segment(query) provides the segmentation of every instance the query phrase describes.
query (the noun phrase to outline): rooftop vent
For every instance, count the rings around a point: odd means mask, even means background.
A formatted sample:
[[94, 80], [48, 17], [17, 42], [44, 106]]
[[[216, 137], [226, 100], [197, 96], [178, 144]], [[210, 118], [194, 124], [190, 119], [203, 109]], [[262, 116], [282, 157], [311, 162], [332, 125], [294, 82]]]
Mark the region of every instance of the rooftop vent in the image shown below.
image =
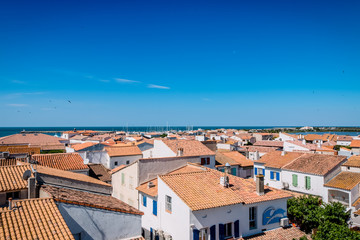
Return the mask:
[[258, 195], [260, 196], [264, 195], [264, 176], [260, 174], [261, 175], [257, 175], [256, 178], [256, 190]]
[[155, 187], [155, 184], [154, 183], [150, 181], [149, 183], [148, 181], [148, 188], [150, 188]]
[[177, 155], [178, 156], [183, 156], [184, 149], [182, 148], [178, 148]]

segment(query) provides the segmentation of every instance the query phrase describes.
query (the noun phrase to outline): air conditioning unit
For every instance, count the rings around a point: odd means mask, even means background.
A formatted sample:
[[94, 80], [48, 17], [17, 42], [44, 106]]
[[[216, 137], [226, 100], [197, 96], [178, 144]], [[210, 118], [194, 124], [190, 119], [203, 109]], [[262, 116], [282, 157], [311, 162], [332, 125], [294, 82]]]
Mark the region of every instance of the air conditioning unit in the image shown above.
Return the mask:
[[280, 226], [283, 227], [287, 227], [289, 224], [289, 219], [287, 218], [281, 218], [280, 221]]
[[289, 189], [289, 183], [285, 182], [281, 183], [283, 184], [283, 188], [285, 189]]

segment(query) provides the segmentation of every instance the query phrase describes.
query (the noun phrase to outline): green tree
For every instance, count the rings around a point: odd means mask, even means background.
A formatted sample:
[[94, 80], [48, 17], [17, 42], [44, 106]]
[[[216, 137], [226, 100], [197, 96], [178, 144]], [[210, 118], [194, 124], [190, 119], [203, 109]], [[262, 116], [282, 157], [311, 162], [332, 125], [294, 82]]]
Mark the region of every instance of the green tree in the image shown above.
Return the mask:
[[300, 226], [301, 230], [305, 231], [306, 233], [310, 233], [312, 229], [317, 228], [319, 224], [319, 220], [321, 211], [320, 207], [321, 203], [320, 199], [318, 197], [308, 196], [301, 196], [301, 197], [289, 199], [288, 202], [288, 216], [290, 220]]
[[328, 239], [335, 240], [360, 240], [360, 234], [354, 231], [350, 230], [346, 224], [344, 224], [340, 225], [329, 221], [324, 221], [326, 222], [321, 223], [318, 228], [315, 235], [311, 237], [314, 239], [312, 240], [330, 240]]

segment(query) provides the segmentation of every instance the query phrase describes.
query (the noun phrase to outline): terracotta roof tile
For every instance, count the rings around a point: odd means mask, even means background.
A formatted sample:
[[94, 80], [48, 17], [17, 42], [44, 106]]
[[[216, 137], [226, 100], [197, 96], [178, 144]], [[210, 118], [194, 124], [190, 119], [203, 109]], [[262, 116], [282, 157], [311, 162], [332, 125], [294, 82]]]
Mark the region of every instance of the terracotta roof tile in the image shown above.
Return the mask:
[[280, 148], [276, 147], [272, 147], [256, 146], [241, 146], [240, 152], [245, 152], [247, 151], [251, 152], [255, 152], [257, 151], [262, 153], [266, 153], [276, 151]]
[[84, 143], [72, 145], [72, 147], [75, 151], [79, 151], [86, 148], [93, 146], [98, 144], [99, 143], [91, 142], [86, 142]]
[[337, 141], [352, 141], [353, 139], [353, 137], [345, 135], [339, 135], [337, 139]]
[[142, 155], [142, 153], [138, 146], [134, 145], [128, 145], [124, 146], [114, 146], [106, 147], [105, 149], [110, 157], [117, 156], [125, 156], [138, 155]]
[[26, 158], [0, 158], [0, 166], [6, 166], [17, 165], [17, 161], [26, 161]]
[[360, 146], [360, 140], [352, 140], [351, 145], [350, 143], [350, 147], [354, 147], [359, 148]]
[[289, 163], [295, 159], [303, 155], [304, 153], [291, 152], [287, 152], [282, 155], [284, 153], [280, 151], [275, 151], [266, 154], [260, 158], [260, 160], [254, 162], [264, 163], [266, 167], [279, 168], [280, 168]]
[[351, 167], [355, 167], [360, 168], [360, 156], [354, 156], [356, 155], [352, 156], [348, 159], [349, 160], [342, 165], [344, 166]]
[[[158, 182], [157, 178], [156, 178], [142, 184], [138, 187], [136, 188], [137, 190], [146, 194], [153, 197], [157, 196], [158, 192]], [[167, 175], [172, 174], [186, 173], [195, 172], [201, 171], [207, 169], [200, 166], [196, 166], [191, 164], [189, 164], [185, 166], [168, 173]], [[151, 182], [152, 182], [153, 187], [148, 187], [148, 183]]]
[[224, 173], [214, 170], [209, 169], [206, 171], [158, 176], [189, 206], [189, 208], [193, 211], [243, 203], [244, 204], [250, 204], [258, 202], [270, 201], [272, 200], [292, 197], [292, 195], [283, 191], [265, 186], [265, 195], [259, 196], [256, 192], [256, 185], [254, 179], [245, 179], [231, 175], [229, 177], [230, 187], [226, 188], [220, 185], [220, 178]]
[[255, 146], [260, 146], [275, 147], [283, 147], [284, 143], [283, 141], [258, 141], [253, 144]]
[[27, 181], [23, 180], [23, 173], [27, 170], [31, 170], [30, 165], [14, 165], [12, 166], [8, 166], [0, 167], [0, 192], [13, 191], [24, 189], [27, 189]]
[[37, 154], [32, 156], [32, 159], [38, 161], [36, 162], [40, 165], [67, 171], [72, 170], [79, 170], [88, 169], [88, 166], [84, 164], [84, 162], [81, 156], [77, 153], [58, 153], [54, 154]]
[[218, 162], [222, 165], [224, 165], [227, 163], [229, 163], [231, 165], [239, 165], [243, 167], [249, 167], [254, 165], [252, 161], [248, 159], [243, 155], [236, 151], [232, 151], [228, 152], [217, 152], [215, 157], [217, 162]]
[[38, 133], [36, 134], [17, 134], [11, 135], [1, 138], [0, 143], [1, 145], [18, 144], [26, 144], [32, 147], [41, 147], [42, 150], [45, 147], [49, 148], [57, 149], [61, 148], [64, 149], [64, 144], [59, 141], [66, 141], [68, 140], [52, 136], [45, 134]]
[[9, 147], [5, 150], [11, 154], [40, 154], [40, 147]]
[[263, 232], [264, 233], [254, 235], [249, 237], [244, 237], [237, 240], [285, 240], [298, 239], [306, 235], [307, 239], [311, 240], [311, 237], [307, 235], [299, 229], [295, 227], [283, 228], [280, 227], [275, 229]]
[[53, 199], [45, 198], [40, 199], [18, 200], [13, 200], [13, 209], [9, 210], [5, 208], [0, 209], [0, 239], [16, 240], [20, 239], [24, 240], [45, 239], [59, 239], [63, 240], [68, 239], [74, 239], [74, 238], [58, 209]]
[[346, 157], [344, 156], [325, 155], [321, 154], [303, 154], [303, 155], [284, 166], [283, 169], [295, 171], [299, 172], [303, 172], [318, 175], [325, 175], [335, 168], [336, 167], [343, 163], [346, 159]]
[[88, 164], [89, 170], [90, 168], [89, 175], [89, 176], [93, 177], [105, 182], [111, 182], [111, 176], [108, 169], [106, 168], [101, 164]]
[[215, 155], [215, 153], [205, 146], [205, 145], [200, 142], [196, 140], [162, 140], [176, 155], [179, 148], [183, 148], [183, 156], [194, 156], [211, 155]]
[[324, 184], [324, 186], [330, 187], [343, 189], [346, 190], [350, 190], [360, 183], [360, 173], [345, 171], [347, 172], [342, 172], [329, 181], [328, 183]]
[[74, 190], [65, 188], [60, 188], [52, 186], [46, 185], [42, 185], [41, 189], [49, 193], [56, 201], [61, 202], [78, 205], [83, 205], [89, 207], [102, 209], [110, 211], [122, 212], [130, 214], [143, 215], [143, 213], [135, 208], [111, 196], [103, 195], [81, 191]]

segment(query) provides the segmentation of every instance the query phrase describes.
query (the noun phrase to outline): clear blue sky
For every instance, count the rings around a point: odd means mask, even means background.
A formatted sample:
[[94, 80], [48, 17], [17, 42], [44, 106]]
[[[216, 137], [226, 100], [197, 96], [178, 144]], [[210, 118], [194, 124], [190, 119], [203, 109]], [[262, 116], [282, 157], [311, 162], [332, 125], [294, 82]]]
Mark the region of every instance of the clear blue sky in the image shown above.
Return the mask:
[[0, 126], [123, 126], [174, 125], [236, 125], [240, 126], [303, 125], [360, 125], [360, 1], [143, 1], [13, 1], [2, 1], [0, 9], [0, 112]]

